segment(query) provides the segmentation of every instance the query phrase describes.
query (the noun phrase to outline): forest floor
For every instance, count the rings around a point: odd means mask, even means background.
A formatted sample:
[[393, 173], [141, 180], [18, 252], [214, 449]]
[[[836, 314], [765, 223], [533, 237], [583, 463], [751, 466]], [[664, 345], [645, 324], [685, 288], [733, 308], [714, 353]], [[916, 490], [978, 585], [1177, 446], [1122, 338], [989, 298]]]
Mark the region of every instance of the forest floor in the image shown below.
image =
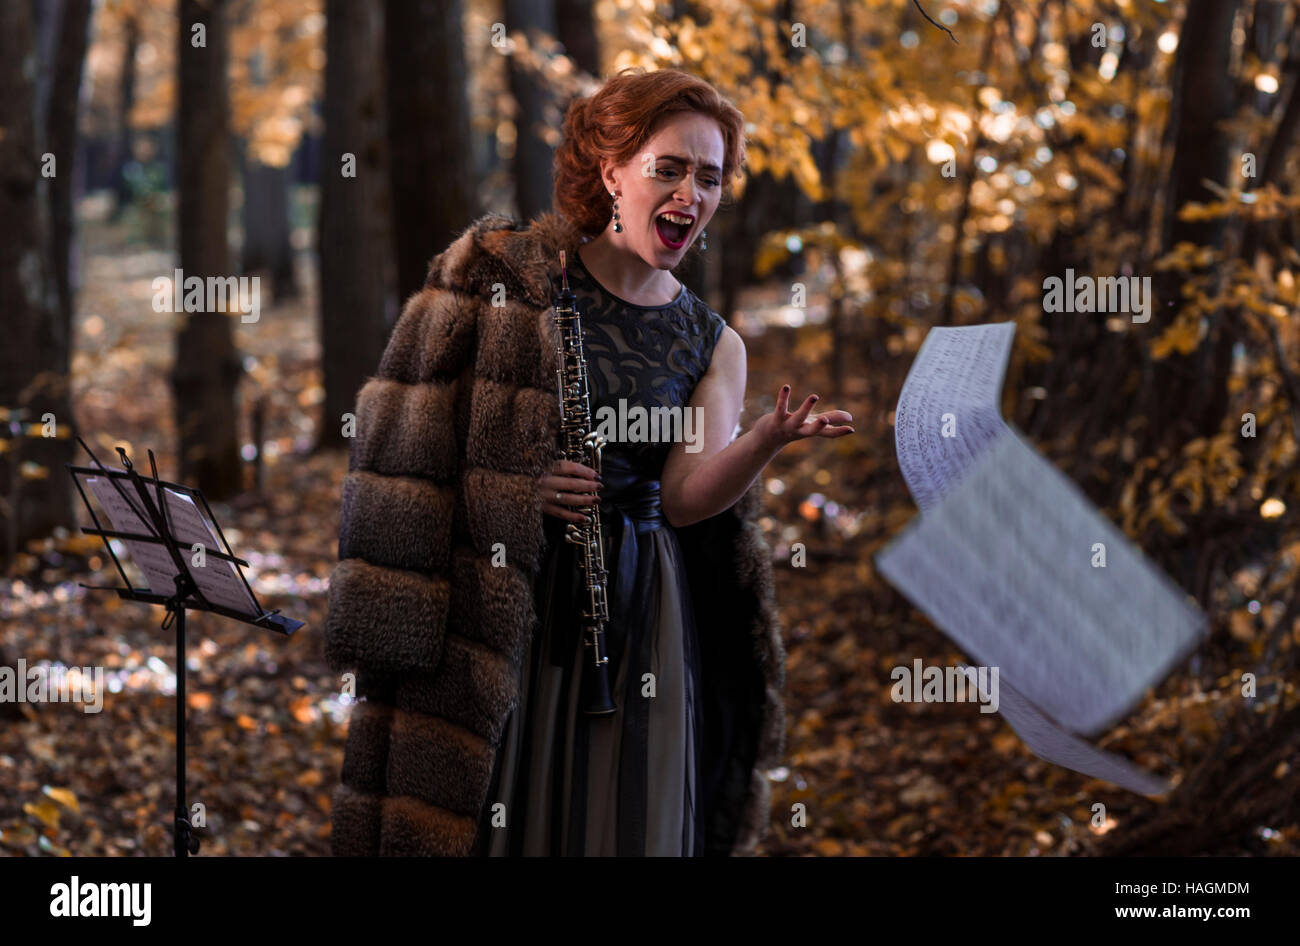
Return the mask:
[[[773, 775], [772, 828], [760, 852], [769, 855], [1071, 855], [1091, 852], [1100, 838], [1161, 803], [1036, 759], [1002, 720], [972, 704], [892, 702], [892, 667], [955, 664], [963, 653], [879, 578], [871, 558], [916, 511], [897, 471], [890, 414], [912, 355], [871, 361], [851, 351], [846, 380], [834, 391], [815, 329], [780, 326], [773, 294], [758, 289], [743, 300], [750, 375], [744, 426], [770, 409], [778, 386], [793, 384], [792, 402], [818, 392], [823, 406], [852, 412], [856, 435], [793, 444], [767, 468], [764, 526], [774, 557], [776, 592], [788, 653], [786, 758]], [[349, 710], [322, 655], [329, 577], [336, 562], [340, 490], [348, 459], [344, 452], [309, 453], [322, 391], [314, 293], [263, 309], [257, 324], [233, 323], [248, 374], [241, 388], [241, 425], [248, 443], [248, 404], [266, 398], [264, 483], [231, 504], [212, 504], [232, 545], [248, 551], [250, 580], [262, 603], [307, 623], [286, 639], [208, 614], [190, 615], [187, 689], [188, 801], [204, 807], [203, 854], [329, 854], [330, 794], [340, 774]], [[0, 601], [4, 646], [31, 665], [103, 666], [109, 676], [101, 713], [76, 705], [20, 704], [21, 718], [0, 723], [0, 852], [16, 855], [168, 854], [174, 786], [174, 663], [172, 634], [159, 630], [161, 612], [77, 586], [120, 583], [97, 540], [67, 535], [23, 556]], [[164, 478], [175, 472], [175, 434], [167, 383], [174, 323], [151, 307], [151, 279], [174, 268], [171, 254], [143, 249], [131, 223], [108, 225], [92, 204], [83, 228], [84, 263], [73, 368], [78, 426], [105, 464], [121, 442], [138, 458], [152, 447]], [[1225, 702], [1234, 698], [1238, 669], [1231, 649], [1178, 670], [1097, 744], [1177, 782], [1215, 745]], [[1296, 827], [1259, 825], [1239, 853], [1300, 854]], [[807, 545], [807, 565], [791, 566], [793, 542]]]

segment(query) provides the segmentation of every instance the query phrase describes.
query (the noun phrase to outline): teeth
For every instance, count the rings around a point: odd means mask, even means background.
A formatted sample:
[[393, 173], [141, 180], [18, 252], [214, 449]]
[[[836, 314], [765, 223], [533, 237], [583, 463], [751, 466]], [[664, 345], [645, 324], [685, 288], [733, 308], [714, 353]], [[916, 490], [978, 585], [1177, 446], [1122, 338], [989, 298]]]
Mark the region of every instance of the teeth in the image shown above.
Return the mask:
[[691, 218], [672, 213], [665, 213], [660, 215], [660, 217], [676, 224], [689, 225], [693, 222]]

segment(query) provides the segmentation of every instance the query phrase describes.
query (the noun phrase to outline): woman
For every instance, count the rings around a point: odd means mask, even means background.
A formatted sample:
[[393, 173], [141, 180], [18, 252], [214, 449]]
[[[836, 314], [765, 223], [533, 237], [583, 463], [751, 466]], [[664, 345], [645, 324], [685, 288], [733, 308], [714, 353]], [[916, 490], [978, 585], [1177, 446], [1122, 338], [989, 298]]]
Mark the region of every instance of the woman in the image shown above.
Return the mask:
[[[780, 753], [782, 652], [770, 595], [770, 566], [753, 522], [759, 472], [784, 445], [801, 437], [851, 434], [846, 411], [813, 414], [814, 395], [791, 412], [786, 384], [773, 410], [736, 438], [745, 385], [745, 345], [670, 272], [705, 228], [744, 160], [743, 117], [704, 81], [671, 69], [647, 74], [627, 70], [569, 109], [556, 159], [555, 209], [525, 229], [485, 218], [433, 262], [425, 290], [407, 305], [375, 379], [362, 389], [331, 601], [327, 647], [332, 664], [362, 670], [334, 821], [335, 853], [445, 853], [592, 855], [695, 855], [749, 851], [764, 831], [766, 790], [760, 770]], [[557, 251], [568, 248], [567, 280], [579, 300], [593, 423], [610, 438], [601, 455], [602, 479], [588, 466], [554, 459], [559, 410], [554, 386], [557, 336], [545, 305], [559, 279]], [[577, 632], [584, 593], [565, 529], [599, 502], [607, 577], [606, 642], [615, 713], [589, 716], [578, 700], [583, 661], [591, 659]], [[509, 569], [485, 564], [491, 551], [521, 568], [531, 600], [525, 609]], [[670, 430], [614, 422], [657, 411], [683, 420]], [[421, 505], [424, 476], [448, 484]], [[397, 608], [375, 615], [365, 606], [392, 598]], [[432, 588], [413, 575], [448, 576]]]

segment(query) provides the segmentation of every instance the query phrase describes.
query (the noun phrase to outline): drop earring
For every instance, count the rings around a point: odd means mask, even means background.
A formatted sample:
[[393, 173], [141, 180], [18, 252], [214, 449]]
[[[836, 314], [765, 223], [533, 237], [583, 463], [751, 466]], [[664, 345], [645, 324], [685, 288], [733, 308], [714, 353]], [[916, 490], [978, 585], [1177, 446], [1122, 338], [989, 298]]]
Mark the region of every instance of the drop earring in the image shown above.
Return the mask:
[[[618, 200], [616, 196], [613, 205], [613, 232], [620, 233], [624, 230], [620, 222], [618, 207]], [[613, 191], [610, 196], [614, 196]]]
[[706, 229], [701, 231], [700, 248], [701, 252], [707, 250], [707, 233]]

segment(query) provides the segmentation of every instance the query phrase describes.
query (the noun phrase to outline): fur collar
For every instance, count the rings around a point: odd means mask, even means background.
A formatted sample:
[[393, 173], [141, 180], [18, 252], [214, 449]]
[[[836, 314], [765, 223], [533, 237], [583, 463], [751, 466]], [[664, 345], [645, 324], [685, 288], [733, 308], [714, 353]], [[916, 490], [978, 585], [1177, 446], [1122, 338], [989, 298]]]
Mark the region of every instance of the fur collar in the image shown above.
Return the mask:
[[559, 276], [558, 252], [564, 250], [571, 258], [585, 239], [581, 232], [558, 213], [547, 211], [525, 225], [511, 218], [495, 214], [484, 215], [470, 225], [447, 249], [432, 260], [425, 285], [482, 296], [492, 296], [497, 285], [503, 286], [509, 297], [524, 299], [538, 307], [549, 307], [552, 297], [551, 285]]

